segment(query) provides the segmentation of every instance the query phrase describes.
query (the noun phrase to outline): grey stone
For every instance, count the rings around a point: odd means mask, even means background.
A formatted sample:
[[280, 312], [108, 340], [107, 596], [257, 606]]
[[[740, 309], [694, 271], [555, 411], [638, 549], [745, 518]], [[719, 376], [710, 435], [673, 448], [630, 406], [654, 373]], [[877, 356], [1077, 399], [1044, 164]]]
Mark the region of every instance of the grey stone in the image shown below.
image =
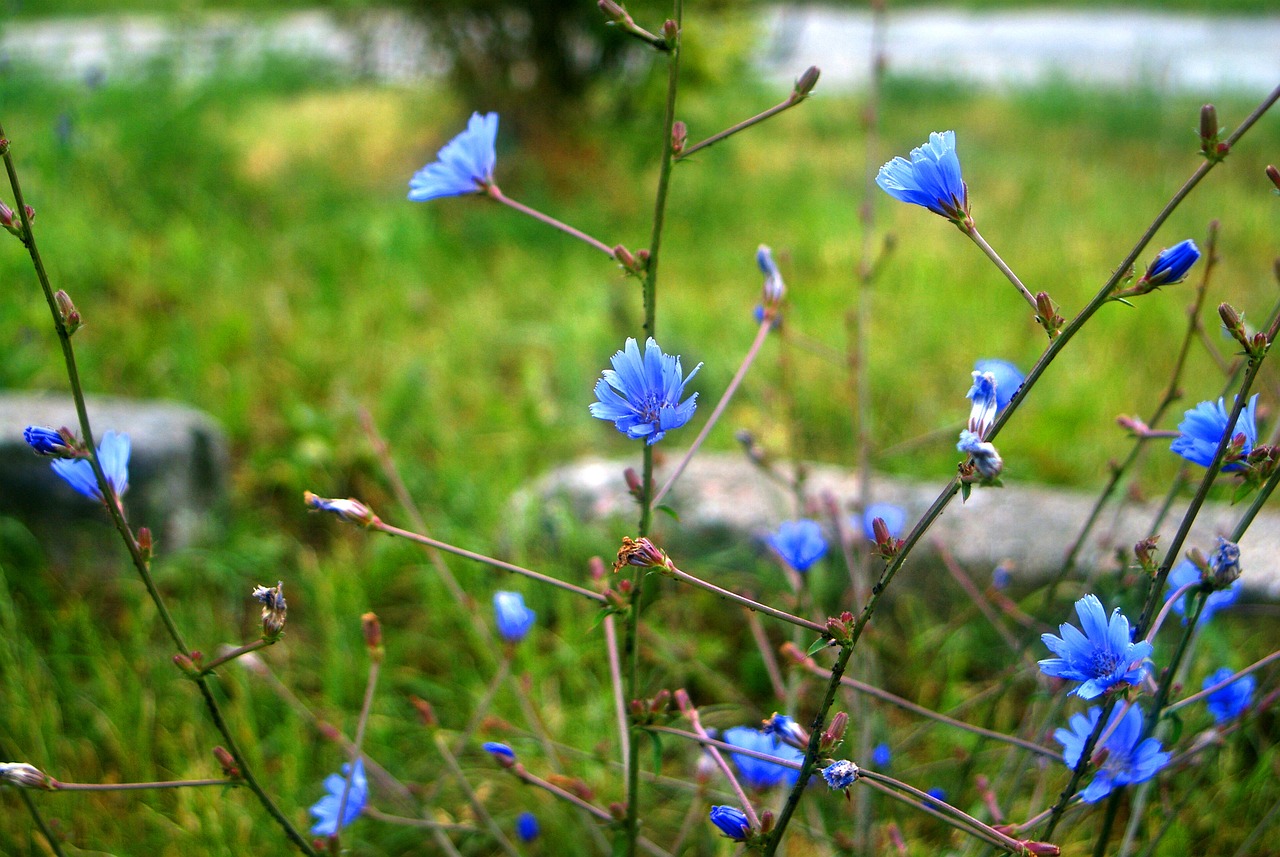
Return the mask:
[[[207, 533], [226, 497], [227, 446], [223, 432], [209, 415], [178, 403], [92, 396], [88, 401], [88, 411], [97, 441], [108, 429], [129, 434], [131, 440], [130, 481], [124, 504], [132, 527], [149, 526], [162, 549], [171, 551], [192, 545]], [[77, 494], [51, 470], [49, 459], [35, 455], [23, 439], [23, 429], [29, 425], [72, 428], [79, 437], [79, 425], [70, 395], [7, 392], [0, 395], [0, 513], [19, 518], [56, 550], [61, 539], [82, 541], [76, 533], [90, 528], [74, 526], [85, 519], [108, 520], [100, 503]]]
[[[1097, 494], [1007, 483], [1003, 488], [975, 488], [967, 503], [954, 498], [919, 548], [921, 557], [907, 563], [930, 562], [937, 556], [936, 539], [973, 573], [986, 574], [998, 564], [1007, 563], [1015, 580], [1041, 581], [1055, 574], [1097, 500]], [[739, 455], [698, 455], [664, 501], [679, 515], [677, 538], [696, 541], [757, 540], [783, 520], [796, 517], [792, 492]], [[565, 515], [586, 523], [614, 521], [622, 528], [618, 536], [630, 534], [635, 524], [635, 502], [625, 488], [622, 472], [637, 462], [593, 459], [574, 462], [545, 475], [515, 497], [516, 512], [549, 521]], [[1128, 550], [1145, 535], [1156, 513], [1156, 505], [1128, 503], [1119, 511], [1108, 505], [1076, 564], [1083, 574], [1116, 569], [1115, 550]], [[1280, 599], [1280, 514], [1263, 510], [1241, 541], [1244, 592], [1254, 598]], [[893, 503], [906, 509], [908, 529], [927, 511], [945, 484], [945, 479], [929, 482], [874, 476], [871, 491], [874, 501]], [[848, 510], [859, 493], [854, 473], [831, 465], [807, 465], [807, 492], [814, 499], [830, 493]], [[1186, 545], [1210, 553], [1217, 535], [1228, 533], [1246, 507], [1211, 502], [1202, 509]], [[1172, 537], [1187, 503], [1177, 502], [1160, 531], [1165, 545]], [[673, 462], [656, 467], [655, 480], [661, 487]], [[679, 542], [661, 545], [678, 553]], [[821, 510], [811, 510], [810, 516], [823, 520]]]

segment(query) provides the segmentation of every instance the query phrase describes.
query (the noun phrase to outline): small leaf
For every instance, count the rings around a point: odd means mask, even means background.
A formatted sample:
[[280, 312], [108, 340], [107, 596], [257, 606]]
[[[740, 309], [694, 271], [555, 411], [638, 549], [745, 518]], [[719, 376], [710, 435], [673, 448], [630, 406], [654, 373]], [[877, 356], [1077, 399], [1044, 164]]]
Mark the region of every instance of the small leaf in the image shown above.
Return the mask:
[[811, 645], [807, 651], [807, 655], [812, 656], [823, 649], [828, 647], [829, 643], [828, 639], [824, 637], [820, 637]]
[[677, 512], [671, 507], [665, 504], [662, 504], [655, 507], [655, 510], [663, 513], [669, 516], [678, 523], [680, 518]]
[[969, 499], [972, 489], [972, 484], [966, 481], [967, 482], [961, 482], [960, 489], [962, 497], [962, 502], [966, 501]]

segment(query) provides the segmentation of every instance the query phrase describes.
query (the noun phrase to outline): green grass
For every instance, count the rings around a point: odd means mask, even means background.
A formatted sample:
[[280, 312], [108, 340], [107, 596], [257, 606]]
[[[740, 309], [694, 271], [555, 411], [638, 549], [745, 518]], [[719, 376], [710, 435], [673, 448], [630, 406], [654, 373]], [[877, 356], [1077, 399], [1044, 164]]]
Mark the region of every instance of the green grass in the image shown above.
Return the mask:
[[[586, 414], [594, 379], [639, 320], [639, 288], [594, 251], [478, 199], [406, 203], [406, 179], [462, 126], [471, 108], [438, 92], [336, 85], [317, 70], [275, 63], [257, 73], [180, 86], [166, 76], [89, 91], [6, 76], [0, 102], [54, 285], [69, 290], [88, 322], [74, 340], [89, 392], [179, 399], [214, 413], [233, 442], [232, 513], [219, 543], [158, 560], [157, 577], [190, 641], [206, 651], [254, 636], [253, 584], [284, 579], [292, 610], [287, 637], [263, 656], [321, 716], [351, 731], [364, 686], [359, 614], [373, 609], [385, 625], [389, 658], [371, 724], [369, 750], [405, 781], [430, 782], [442, 774], [409, 696], [430, 700], [451, 731], [472, 713], [494, 667], [419, 551], [304, 512], [301, 491], [363, 498], [392, 520], [402, 521], [359, 426], [359, 409], [371, 409], [435, 535], [581, 582], [589, 557], [614, 551], [620, 532], [568, 523], [539, 539], [515, 540], [506, 500], [520, 484], [585, 452], [638, 459], [636, 446]], [[1197, 103], [1147, 94], [1111, 95], [1053, 87], [1010, 98], [894, 80], [887, 91], [877, 163], [920, 144], [929, 131], [955, 128], [979, 226], [1032, 290], [1047, 289], [1071, 317], [1196, 164]], [[866, 160], [856, 98], [826, 96], [677, 167], [662, 261], [659, 341], [704, 368], [695, 383], [707, 412], [751, 340], [759, 281], [752, 254], [762, 240], [778, 253], [791, 293], [788, 329], [842, 350], [861, 239], [857, 215]], [[60, 567], [18, 521], [0, 526], [0, 747], [71, 781], [214, 776], [213, 736], [195, 693], [167, 661], [172, 653], [140, 584], [111, 560]], [[967, 375], [976, 357], [1001, 356], [1029, 367], [1044, 341], [1011, 287], [943, 220], [876, 195], [877, 221], [897, 239], [873, 294], [870, 368], [875, 442], [878, 468], [943, 483], [955, 470], [954, 434], [967, 413]], [[1112, 417], [1149, 411], [1164, 385], [1191, 291], [1185, 284], [1098, 314], [1000, 439], [1009, 479], [1094, 489], [1128, 444]], [[507, 194], [633, 250], [644, 246], [654, 181], [655, 118], [598, 104], [557, 136], [502, 127], [498, 177]], [[39, 795], [81, 853], [274, 854], [288, 851], [248, 794]], [[569, 743], [565, 764], [608, 804], [622, 789], [606, 761], [613, 732], [598, 617], [579, 601], [523, 586], [541, 626], [516, 657], [552, 733]], [[1259, 321], [1273, 303], [1276, 203], [1261, 170], [1280, 145], [1280, 124], [1269, 116], [1163, 229], [1154, 247], [1203, 236], [1209, 219], [1221, 219], [1220, 261], [1207, 306], [1228, 300]], [[688, 687], [716, 727], [748, 722], [773, 710], [762, 663], [737, 614], [683, 593], [655, 605], [647, 687]], [[940, 603], [903, 583], [871, 640], [890, 689], [947, 708], [989, 685], [1005, 652], [957, 592]], [[736, 427], [820, 461], [853, 462], [846, 378], [841, 367], [792, 343], [786, 379], [800, 419], [795, 430], [775, 418], [783, 378], [773, 342], [709, 445], [731, 451]], [[225, 669], [226, 708], [271, 788], [298, 823], [341, 754], [243, 670]], [[1273, 718], [1221, 752], [1161, 853], [1233, 851], [1275, 798], [1276, 758]], [[0, 242], [0, 387], [66, 390], [58, 349], [25, 256], [16, 242]], [[896, 775], [977, 805], [966, 764], [995, 777], [1002, 754], [888, 712], [868, 727], [897, 747]], [[500, 776], [474, 747], [462, 758], [505, 823], [526, 807], [541, 815], [547, 838], [528, 853], [556, 854], [585, 835], [574, 813]], [[690, 90], [679, 109], [697, 140], [778, 97], [741, 85]], [[1265, 623], [1225, 615], [1201, 642], [1197, 676], [1225, 661], [1239, 667], [1275, 647]], [[747, 546], [731, 545], [690, 560], [770, 599], [785, 597], [782, 579]], [[354, 853], [424, 853], [422, 834], [363, 822], [353, 830]], [[522, 714], [509, 692], [500, 694], [485, 736], [509, 741], [541, 771], [538, 746], [518, 729]], [[0, 790], [0, 852], [37, 854], [21, 804]], [[949, 841], [945, 828], [885, 805], [922, 855]], [[1189, 404], [1218, 394], [1223, 380], [1199, 351], [1182, 383]], [[674, 831], [691, 799], [673, 788], [653, 807], [652, 830]], [[1017, 723], [1024, 701], [1049, 706], [1025, 680], [991, 715], [1001, 729]], [[453, 565], [484, 611], [497, 580], [481, 567]], [[1140, 485], [1157, 494], [1175, 465], [1157, 452]], [[693, 754], [668, 744], [664, 773], [686, 775]], [[728, 853], [699, 819], [696, 854]], [[1234, 125], [1251, 105], [1221, 101], [1222, 123]], [[834, 829], [849, 829], [834, 802], [818, 799]], [[68, 144], [52, 133], [61, 112], [74, 117]], [[1115, 585], [1104, 600], [1133, 606], [1134, 591]], [[463, 853], [494, 853], [483, 837], [471, 838]], [[1178, 800], [1187, 771], [1160, 787]], [[798, 837], [792, 855], [828, 853]]]

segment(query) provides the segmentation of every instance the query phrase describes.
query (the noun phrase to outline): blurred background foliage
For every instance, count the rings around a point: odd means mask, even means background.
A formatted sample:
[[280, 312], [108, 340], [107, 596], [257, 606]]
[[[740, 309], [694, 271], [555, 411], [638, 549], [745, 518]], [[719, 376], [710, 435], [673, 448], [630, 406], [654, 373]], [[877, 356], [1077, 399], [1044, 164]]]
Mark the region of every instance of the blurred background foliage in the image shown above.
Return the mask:
[[[473, 710], [494, 667], [418, 550], [305, 513], [300, 493], [362, 497], [391, 521], [401, 518], [359, 421], [370, 410], [436, 536], [582, 582], [589, 556], [611, 552], [621, 530], [566, 525], [528, 538], [508, 510], [510, 493], [549, 468], [590, 452], [637, 457], [637, 446], [586, 414], [595, 378], [639, 322], [639, 287], [593, 250], [478, 198], [407, 203], [406, 182], [479, 109], [520, 102], [515, 91], [462, 89], [438, 80], [404, 88], [349, 80], [331, 68], [271, 57], [194, 82], [175, 73], [176, 56], [138, 78], [57, 84], [9, 67], [0, 76], [0, 103], [54, 284], [70, 291], [88, 322], [74, 340], [89, 392], [178, 399], [213, 413], [233, 441], [232, 505], [222, 538], [204, 548], [160, 556], [156, 574], [190, 640], [207, 649], [254, 636], [253, 584], [284, 579], [292, 610], [287, 638], [263, 656], [321, 716], [351, 729], [364, 684], [358, 614], [374, 609], [387, 627], [388, 671], [371, 722], [370, 750], [405, 780], [432, 781], [440, 772], [408, 697], [429, 699], [453, 729]], [[864, 170], [954, 127], [979, 226], [1031, 288], [1049, 290], [1068, 317], [1087, 300], [1196, 163], [1197, 100], [1153, 92], [1084, 92], [1064, 83], [1004, 94], [891, 76], [882, 106], [883, 140], [867, 154], [860, 95], [821, 91], [802, 107], [678, 167], [664, 247], [658, 333], [664, 348], [706, 366], [693, 385], [709, 409], [753, 337], [757, 243], [772, 244], [791, 290], [787, 340], [773, 340], [709, 446], [732, 451], [734, 429], [748, 427], [770, 447], [833, 463], [853, 461], [845, 330], [860, 255]], [[175, 669], [146, 594], [109, 551], [92, 561], [59, 567], [16, 521], [0, 520], [0, 742], [70, 780], [211, 776], [210, 732]], [[1044, 339], [1001, 276], [943, 220], [875, 195], [878, 222], [896, 241], [872, 293], [871, 383], [877, 469], [942, 483], [953, 471], [972, 362], [997, 355], [1028, 368]], [[1148, 413], [1162, 390], [1192, 292], [1186, 284], [1099, 313], [1000, 439], [1009, 478], [1095, 489], [1129, 441], [1111, 423], [1118, 413]], [[645, 246], [657, 162], [660, 95], [647, 63], [573, 91], [575, 109], [550, 122], [501, 122], [497, 179], [507, 194], [632, 250]], [[610, 800], [620, 789], [604, 759], [612, 729], [597, 616], [573, 599], [458, 564], [456, 571], [483, 610], [496, 586], [523, 588], [540, 624], [516, 660], [552, 733], [567, 741], [566, 765]], [[1226, 300], [1261, 320], [1275, 303], [1276, 203], [1261, 172], [1280, 147], [1280, 123], [1269, 116], [1177, 213], [1145, 256], [1222, 220], [1219, 267], [1206, 306]], [[287, 853], [249, 798], [182, 791], [138, 798], [59, 794], [46, 803], [78, 844], [156, 854]], [[932, 596], [903, 583], [871, 637], [889, 687], [940, 709], [964, 703], [998, 673], [997, 638], [945, 583]], [[723, 708], [712, 725], [735, 726], [771, 713], [762, 662], [736, 613], [685, 592], [659, 602], [648, 664], [652, 686], [682, 686]], [[1161, 853], [1232, 852], [1277, 797], [1274, 717], [1196, 771], [1197, 805], [1178, 815]], [[299, 821], [341, 758], [310, 724], [243, 671], [224, 670], [228, 706], [281, 801]], [[785, 97], [749, 73], [754, 30], [744, 16], [702, 14], [687, 19], [689, 78], [677, 111], [698, 140]], [[58, 348], [24, 253], [11, 241], [0, 252], [0, 387], [66, 390]], [[895, 774], [975, 802], [969, 768], [998, 758], [993, 750], [887, 713], [869, 727], [895, 740]], [[575, 814], [498, 776], [482, 753], [463, 760], [497, 806], [536, 809], [544, 821], [546, 855], [584, 835]], [[1274, 624], [1250, 622], [1248, 608], [1216, 619], [1200, 648], [1204, 665], [1242, 664], [1275, 648]], [[698, 559], [699, 570], [770, 599], [785, 597], [785, 582], [752, 545], [729, 545]], [[362, 822], [348, 840], [359, 853], [422, 853], [419, 833]], [[486, 734], [538, 759], [510, 694], [501, 694]], [[1186, 406], [1217, 395], [1223, 382], [1210, 356], [1198, 348], [1183, 384]], [[30, 853], [28, 821], [12, 797], [0, 793], [0, 852]], [[883, 806], [922, 855], [949, 841], [946, 830], [917, 815]], [[667, 782], [649, 824], [677, 828], [690, 796]], [[1176, 464], [1157, 449], [1137, 491], [1160, 492]], [[1217, 101], [1223, 125], [1233, 126], [1253, 105], [1228, 95]], [[1011, 702], [991, 709], [995, 728], [1012, 728], [1024, 710]], [[667, 746], [669, 773], [685, 774], [695, 753]], [[1120, 581], [1102, 584], [1109, 607], [1137, 597]], [[724, 853], [713, 831], [701, 830], [697, 853]], [[21, 13], [68, 12], [67, 6], [26, 2]], [[828, 853], [799, 834], [791, 854]], [[1049, 704], [1024, 680], [1018, 703]], [[840, 578], [833, 567], [814, 572], [820, 591]], [[1228, 351], [1207, 310], [1208, 341]], [[794, 400], [794, 424], [776, 415]], [[489, 853], [478, 837], [464, 853]]]

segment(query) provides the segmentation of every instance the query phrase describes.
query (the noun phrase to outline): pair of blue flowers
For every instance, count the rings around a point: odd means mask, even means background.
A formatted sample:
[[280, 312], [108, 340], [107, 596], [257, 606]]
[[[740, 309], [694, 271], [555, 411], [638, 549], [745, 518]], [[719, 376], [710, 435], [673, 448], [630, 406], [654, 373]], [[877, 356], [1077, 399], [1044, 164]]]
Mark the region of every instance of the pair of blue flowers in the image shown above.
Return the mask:
[[[804, 573], [827, 554], [829, 547], [820, 525], [810, 518], [781, 522], [777, 531], [765, 537], [765, 542], [787, 566], [799, 573]], [[873, 503], [866, 508], [859, 523], [867, 540], [875, 541], [873, 523], [876, 518], [883, 520], [890, 536], [896, 537], [901, 533], [906, 521], [906, 511], [900, 507], [887, 503]]]
[[[60, 432], [45, 427], [29, 426], [24, 429], [24, 439], [38, 454], [59, 457], [50, 463], [54, 471], [76, 491], [86, 497], [100, 501], [104, 500], [90, 461], [85, 458], [60, 457], [73, 454]], [[109, 486], [117, 498], [123, 497], [129, 486], [128, 466], [132, 446], [128, 434], [106, 431], [97, 449], [98, 458]]]

